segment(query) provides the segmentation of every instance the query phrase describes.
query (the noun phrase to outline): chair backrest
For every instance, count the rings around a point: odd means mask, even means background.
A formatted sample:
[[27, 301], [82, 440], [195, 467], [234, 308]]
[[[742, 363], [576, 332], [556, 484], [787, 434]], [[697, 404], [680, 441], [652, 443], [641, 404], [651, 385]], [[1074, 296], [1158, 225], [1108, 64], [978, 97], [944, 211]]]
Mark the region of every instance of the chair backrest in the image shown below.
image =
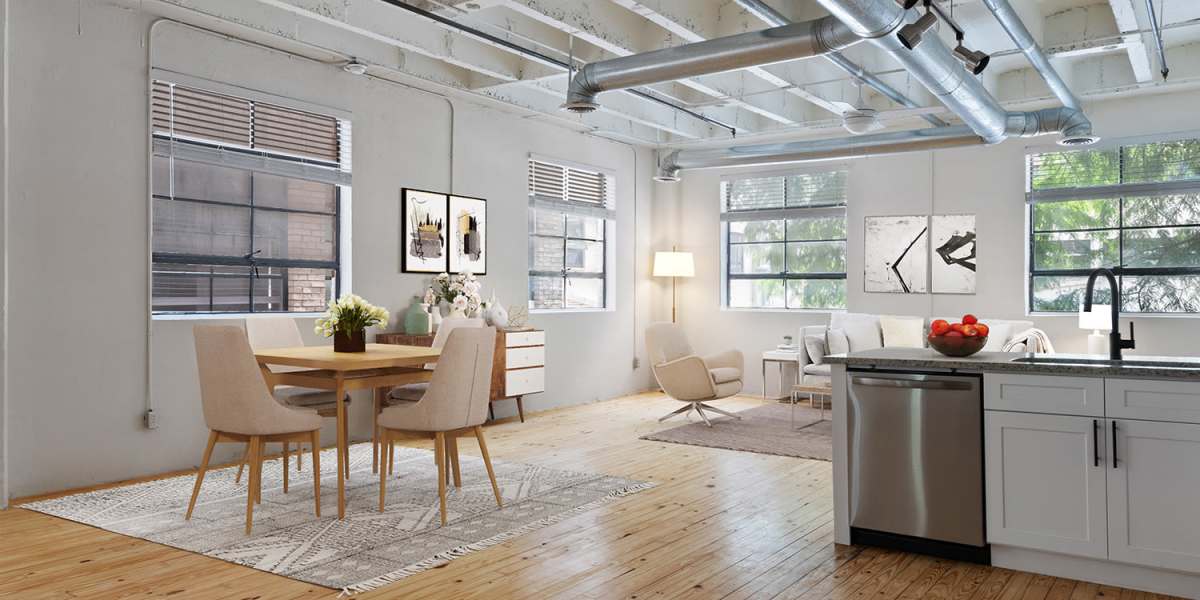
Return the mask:
[[649, 325], [646, 332], [646, 345], [651, 366], [662, 364], [694, 353], [681, 327], [674, 323], [664, 322], [657, 322]]
[[492, 369], [495, 350], [496, 330], [491, 327], [459, 327], [449, 335], [440, 355], [428, 388], [419, 404], [425, 411], [425, 429], [432, 431], [443, 431], [479, 425], [486, 421], [490, 399]]
[[444, 347], [448, 338], [450, 333], [454, 330], [461, 327], [472, 328], [480, 328], [485, 326], [485, 321], [481, 318], [455, 318], [443, 320], [432, 342], [432, 347], [440, 349]]
[[288, 410], [277, 403], [269, 391], [242, 327], [217, 325], [196, 325], [193, 330], [204, 418], [208, 427], [218, 431], [251, 435], [274, 430], [282, 412]]

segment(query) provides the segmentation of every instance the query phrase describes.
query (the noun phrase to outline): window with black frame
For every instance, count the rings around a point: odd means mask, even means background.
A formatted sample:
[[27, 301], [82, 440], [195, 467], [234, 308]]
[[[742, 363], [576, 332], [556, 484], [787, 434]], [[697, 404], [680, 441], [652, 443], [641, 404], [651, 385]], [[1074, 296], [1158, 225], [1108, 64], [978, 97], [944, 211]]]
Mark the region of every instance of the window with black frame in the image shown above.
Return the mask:
[[325, 309], [329, 300], [337, 296], [341, 277], [339, 233], [342, 204], [350, 190], [349, 149], [349, 123], [332, 117], [155, 80], [153, 87], [153, 151], [152, 310], [157, 314], [190, 313], [317, 312]]
[[609, 264], [609, 243], [615, 217], [613, 206], [613, 177], [602, 171], [545, 160], [530, 158], [528, 166], [529, 202], [529, 289], [530, 307], [535, 310], [586, 309], [608, 308]]
[[[1029, 307], [1035, 312], [1076, 312], [1082, 304], [1087, 275], [1094, 268], [1109, 267], [1118, 274], [1124, 313], [1200, 313], [1200, 140], [1189, 139], [1126, 145], [1105, 149], [1033, 154], [1028, 157], [1028, 201], [1030, 214]], [[1106, 304], [1110, 297], [1106, 288], [1098, 285], [1097, 293]]]
[[725, 243], [725, 305], [731, 308], [802, 309], [844, 309], [846, 305], [846, 170], [832, 170], [795, 174], [746, 177], [721, 181], [723, 239]]

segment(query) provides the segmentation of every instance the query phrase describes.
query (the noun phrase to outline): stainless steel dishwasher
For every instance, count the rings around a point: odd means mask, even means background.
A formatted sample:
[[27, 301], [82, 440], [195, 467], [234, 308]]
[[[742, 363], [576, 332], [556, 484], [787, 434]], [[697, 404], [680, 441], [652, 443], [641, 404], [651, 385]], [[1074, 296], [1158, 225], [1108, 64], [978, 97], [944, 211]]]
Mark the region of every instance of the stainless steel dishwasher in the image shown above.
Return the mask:
[[990, 563], [990, 552], [985, 540], [982, 439], [983, 413], [980, 376], [929, 373], [862, 371], [848, 371], [849, 478], [851, 541], [856, 544], [876, 545], [968, 561]]

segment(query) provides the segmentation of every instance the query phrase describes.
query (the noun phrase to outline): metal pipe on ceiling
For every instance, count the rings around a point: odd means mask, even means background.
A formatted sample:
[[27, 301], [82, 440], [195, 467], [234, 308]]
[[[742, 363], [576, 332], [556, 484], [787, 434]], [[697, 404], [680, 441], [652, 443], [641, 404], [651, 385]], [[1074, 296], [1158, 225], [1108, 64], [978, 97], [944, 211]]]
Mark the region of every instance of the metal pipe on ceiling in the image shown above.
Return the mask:
[[1078, 99], [1058, 74], [1011, 5], [1007, 0], [982, 0], [1012, 40], [1045, 82], [1052, 92], [1064, 106], [1081, 111], [1081, 105]]
[[578, 71], [570, 83], [564, 108], [576, 112], [591, 112], [599, 107], [595, 97], [601, 92], [657, 83], [775, 63], [825, 54], [862, 41], [837, 19], [826, 17], [812, 21], [797, 23], [638, 54], [590, 63]]
[[1166, 59], [1161, 27], [1159, 26], [1158, 18], [1153, 5], [1153, 0], [1145, 0], [1146, 8], [1153, 33], [1160, 64], [1160, 71], [1164, 80], [1168, 79], [1169, 69]]
[[[849, 74], [858, 81], [869, 86], [898, 104], [910, 108], [923, 108], [919, 104], [838, 52], [831, 52], [824, 55], [831, 62]], [[772, 25], [777, 26], [788, 25], [791, 21], [781, 13], [761, 0], [735, 0], [739, 5], [752, 14]], [[945, 121], [934, 115], [922, 115], [922, 119], [937, 127], [948, 125]]]

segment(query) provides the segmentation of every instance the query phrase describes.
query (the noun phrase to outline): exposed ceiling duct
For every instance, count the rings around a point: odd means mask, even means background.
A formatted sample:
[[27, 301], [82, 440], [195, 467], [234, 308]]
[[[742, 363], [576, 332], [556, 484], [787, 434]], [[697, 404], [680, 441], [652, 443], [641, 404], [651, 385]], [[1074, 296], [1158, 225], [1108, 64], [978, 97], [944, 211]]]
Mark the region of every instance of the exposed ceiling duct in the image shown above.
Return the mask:
[[831, 16], [820, 19], [658, 50], [650, 52], [590, 63], [581, 68], [570, 82], [564, 108], [576, 112], [590, 112], [598, 108], [596, 97], [601, 92], [628, 88], [786, 61], [820, 55], [844, 48], [862, 40], [840, 21]]
[[839, 159], [977, 145], [982, 145], [987, 142], [967, 126], [947, 126], [910, 131], [890, 132], [842, 138], [741, 146], [702, 150], [674, 151], [662, 158], [655, 180], [666, 182], [679, 181], [678, 172], [683, 169], [741, 166]]

